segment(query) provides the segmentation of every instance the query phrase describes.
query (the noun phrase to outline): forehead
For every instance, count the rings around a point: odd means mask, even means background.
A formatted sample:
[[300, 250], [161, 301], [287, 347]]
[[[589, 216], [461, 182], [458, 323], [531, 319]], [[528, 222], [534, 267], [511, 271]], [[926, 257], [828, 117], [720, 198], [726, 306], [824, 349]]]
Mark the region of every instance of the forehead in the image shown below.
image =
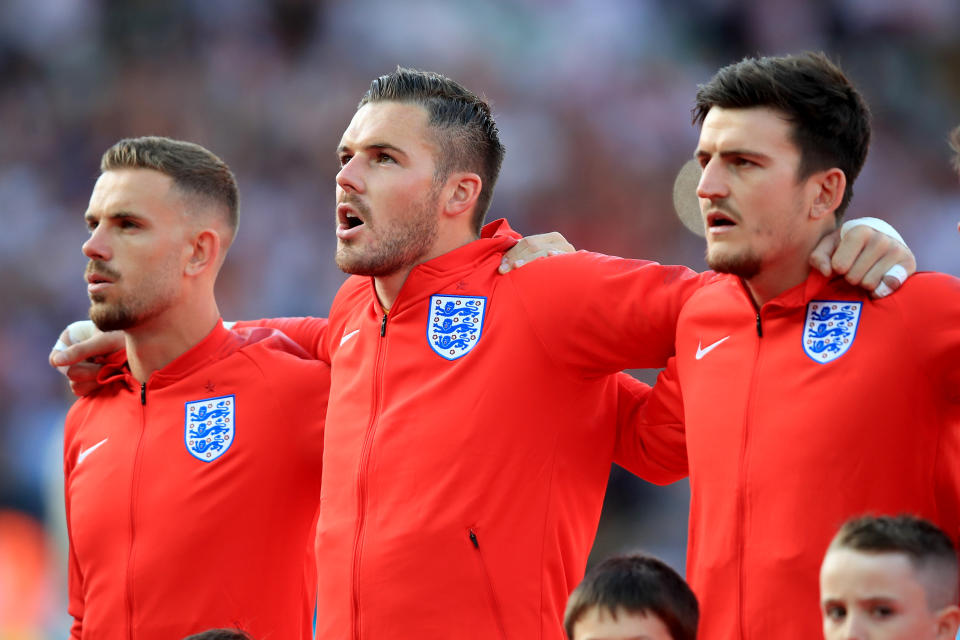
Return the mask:
[[123, 168], [105, 171], [97, 180], [91, 196], [88, 213], [102, 212], [107, 213], [118, 210], [139, 211], [160, 206], [166, 208], [172, 207], [178, 201], [173, 186], [172, 178], [158, 171], [142, 168]]
[[821, 588], [823, 597], [835, 597], [844, 596], [859, 597], [881, 594], [892, 596], [924, 595], [925, 589], [909, 557], [905, 553], [891, 552], [863, 552], [850, 549], [841, 548], [831, 550], [826, 554], [821, 571]]
[[698, 151], [721, 152], [728, 149], [751, 150], [770, 155], [798, 154], [798, 150], [791, 138], [792, 125], [781, 112], [767, 107], [732, 108], [712, 107], [706, 116], [701, 129]]
[[432, 152], [436, 149], [428, 122], [428, 111], [418, 104], [387, 101], [368, 103], [357, 110], [341, 139], [340, 147], [359, 148], [384, 144], [396, 147], [408, 153], [419, 151]]
[[620, 605], [617, 609], [615, 618], [604, 606], [594, 606], [584, 612], [574, 625], [574, 637], [578, 640], [671, 640], [671, 636], [667, 627], [659, 617], [651, 612], [636, 612], [628, 611]]

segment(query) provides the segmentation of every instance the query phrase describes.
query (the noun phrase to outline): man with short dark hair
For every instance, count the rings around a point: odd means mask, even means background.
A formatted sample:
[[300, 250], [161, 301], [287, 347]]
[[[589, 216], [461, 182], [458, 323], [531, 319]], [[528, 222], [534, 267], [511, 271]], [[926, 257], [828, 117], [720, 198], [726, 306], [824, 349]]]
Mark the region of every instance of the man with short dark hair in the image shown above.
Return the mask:
[[[413, 638], [563, 637], [562, 612], [570, 590], [580, 580], [597, 525], [612, 460], [653, 482], [671, 482], [687, 473], [682, 430], [670, 426], [643, 431], [638, 439], [625, 429], [647, 393], [642, 384], [616, 372], [626, 367], [662, 365], [672, 350], [677, 315], [685, 297], [708, 278], [685, 269], [586, 253], [557, 257], [499, 277], [502, 255], [514, 243], [503, 220], [487, 225], [478, 233], [503, 149], [488, 105], [479, 97], [444, 76], [401, 68], [374, 81], [338, 145], [336, 229], [338, 265], [352, 274], [334, 300], [330, 320], [284, 319], [270, 321], [332, 367], [331, 408], [326, 430], [322, 497], [317, 539], [319, 586], [318, 638], [394, 638], [399, 628]], [[844, 249], [875, 246], [854, 233]], [[899, 246], [878, 259], [896, 261]], [[868, 264], [879, 258], [867, 249]]]
[[701, 632], [706, 637], [808, 639], [818, 635], [816, 576], [821, 553], [839, 523], [857, 513], [913, 511], [933, 520], [955, 537], [960, 531], [960, 486], [955, 472], [960, 438], [960, 280], [942, 274], [922, 273], [909, 279], [895, 296], [874, 300], [842, 280], [811, 271], [807, 258], [811, 248], [834, 229], [865, 158], [870, 132], [867, 106], [842, 71], [820, 53], [747, 59], [724, 68], [698, 91], [694, 120], [702, 125], [696, 156], [703, 170], [697, 190], [707, 234], [707, 261], [719, 274], [689, 298], [680, 315], [675, 352], [643, 411], [646, 424], [685, 426], [692, 493], [687, 576], [701, 603]]
[[570, 596], [566, 609], [564, 624], [568, 640], [629, 640], [633, 638], [647, 638], [651, 640], [696, 640], [699, 613], [696, 597], [680, 575], [663, 562], [651, 556], [638, 554], [608, 558], [590, 570]]
[[242, 625], [262, 638], [310, 638], [316, 578], [311, 535], [319, 500], [323, 424], [330, 369], [269, 328], [229, 332], [222, 325], [213, 291], [217, 274], [236, 231], [238, 191], [231, 171], [218, 157], [198, 145], [161, 137], [123, 139], [105, 152], [85, 217], [90, 234], [84, 245], [91, 318], [101, 330], [122, 330], [126, 349], [110, 357], [99, 373], [100, 391], [77, 400], [66, 417], [64, 459], [66, 511], [69, 537], [69, 612], [73, 618], [71, 637], [167, 640], [215, 626]]
[[908, 515], [895, 516], [865, 516], [848, 521], [835, 536], [825, 555], [820, 573], [820, 593], [824, 639], [829, 640], [845, 640], [851, 638], [875, 640], [954, 640], [960, 623], [960, 607], [958, 603], [958, 561], [955, 546], [944, 532], [928, 521]]
[[401, 627], [417, 637], [560, 637], [566, 596], [581, 577], [597, 524], [610, 465], [613, 459], [652, 482], [671, 482], [687, 473], [682, 430], [672, 427], [641, 432], [637, 438], [617, 429], [617, 380], [613, 373], [625, 368], [662, 366], [671, 351], [679, 308], [698, 286], [712, 277], [682, 268], [580, 252], [537, 262], [501, 277], [496, 272], [509, 241], [490, 236], [490, 225], [477, 235], [502, 150], [488, 106], [476, 95], [444, 76], [401, 68], [373, 81], [340, 141], [337, 183], [337, 262], [354, 276], [343, 285], [331, 308], [329, 328], [311, 329], [311, 320], [278, 320], [271, 323], [332, 364], [332, 383], [317, 550], [323, 613], [318, 620], [318, 637], [385, 638]]

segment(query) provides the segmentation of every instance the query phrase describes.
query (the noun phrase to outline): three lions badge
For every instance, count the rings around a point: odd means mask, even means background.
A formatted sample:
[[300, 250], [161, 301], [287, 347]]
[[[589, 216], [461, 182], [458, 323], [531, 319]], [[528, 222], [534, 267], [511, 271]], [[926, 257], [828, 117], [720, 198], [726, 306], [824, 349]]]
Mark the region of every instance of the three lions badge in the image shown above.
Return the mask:
[[235, 431], [235, 396], [231, 395], [194, 401], [185, 403], [185, 443], [190, 454], [201, 461], [210, 462], [220, 457], [228, 450], [234, 439]]
[[486, 297], [471, 296], [434, 295], [430, 299], [430, 305], [427, 326], [428, 343], [437, 354], [449, 360], [454, 360], [464, 356], [474, 348], [481, 338], [485, 314]]
[[803, 348], [807, 356], [819, 363], [828, 363], [844, 355], [852, 345], [856, 336], [863, 302], [814, 300], [808, 303], [803, 333]]

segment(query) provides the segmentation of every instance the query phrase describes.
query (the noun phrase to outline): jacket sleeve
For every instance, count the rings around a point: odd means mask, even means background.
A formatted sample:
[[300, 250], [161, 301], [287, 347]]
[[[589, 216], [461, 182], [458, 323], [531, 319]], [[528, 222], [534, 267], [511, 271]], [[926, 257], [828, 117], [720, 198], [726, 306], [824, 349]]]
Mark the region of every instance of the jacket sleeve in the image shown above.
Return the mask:
[[713, 277], [712, 271], [700, 275], [683, 266], [666, 266], [651, 262], [613, 257], [581, 251], [536, 261], [502, 276], [513, 285], [540, 341], [560, 366], [571, 367], [582, 375], [592, 377], [634, 368], [661, 368], [673, 353], [677, 320], [680, 310], [690, 295]]
[[69, 496], [70, 478], [76, 457], [71, 444], [76, 429], [73, 418], [76, 408], [76, 404], [66, 415], [64, 434], [64, 490], [66, 521], [69, 547], [68, 554], [68, 613], [72, 619], [70, 634], [71, 640], [80, 640], [82, 633], [82, 628], [84, 609], [84, 601], [83, 578], [76, 555], [72, 537], [71, 514], [71, 508]]
[[614, 461], [625, 469], [649, 482], [662, 485], [677, 481], [688, 475], [687, 457], [682, 402], [675, 366], [675, 358], [671, 358], [666, 369], [660, 373], [653, 389], [625, 374], [618, 375], [618, 415], [617, 438]]
[[248, 321], [238, 321], [233, 326], [237, 328], [266, 327], [277, 329], [299, 345], [312, 356], [326, 363], [331, 364], [326, 345], [326, 337], [328, 326], [327, 318], [307, 317], [285, 317]]

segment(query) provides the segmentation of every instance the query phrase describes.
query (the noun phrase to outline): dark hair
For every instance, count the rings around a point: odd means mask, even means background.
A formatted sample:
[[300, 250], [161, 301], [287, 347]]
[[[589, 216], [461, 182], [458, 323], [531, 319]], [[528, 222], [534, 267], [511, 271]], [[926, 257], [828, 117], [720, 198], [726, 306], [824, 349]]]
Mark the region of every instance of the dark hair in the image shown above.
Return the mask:
[[954, 169], [960, 172], [960, 126], [957, 126], [949, 135], [949, 143], [952, 150], [954, 151], [953, 164]]
[[792, 138], [801, 155], [798, 179], [803, 180], [818, 171], [837, 167], [845, 173], [846, 187], [841, 203], [835, 212], [838, 220], [843, 214], [853, 195], [853, 184], [865, 162], [871, 136], [870, 113], [865, 101], [840, 68], [830, 61], [823, 53], [806, 52], [802, 54], [779, 57], [748, 58], [720, 69], [708, 83], [698, 87], [693, 115], [694, 124], [702, 124], [711, 107], [735, 109], [757, 107], [767, 107], [781, 112], [793, 126]]
[[473, 222], [474, 231], [478, 234], [488, 211], [505, 152], [489, 104], [483, 99], [453, 80], [437, 73], [399, 67], [395, 71], [375, 79], [359, 102], [358, 109], [368, 103], [386, 101], [418, 104], [426, 109], [429, 115], [428, 123], [436, 132], [436, 141], [440, 148], [434, 180], [442, 182], [454, 171], [470, 171], [478, 174], [483, 184], [478, 197]]
[[893, 516], [863, 516], [848, 521], [840, 529], [830, 544], [830, 550], [845, 549], [871, 553], [901, 553], [906, 555], [916, 570], [932, 569], [944, 576], [944, 593], [930, 599], [943, 601], [940, 606], [957, 603], [958, 573], [958, 558], [956, 548], [946, 533], [929, 521], [910, 515]]
[[101, 172], [126, 168], [142, 168], [155, 170], [169, 176], [177, 188], [186, 194], [200, 196], [226, 208], [226, 219], [232, 235], [235, 235], [238, 225], [239, 193], [235, 177], [227, 165], [213, 153], [198, 144], [156, 136], [142, 137], [123, 139], [116, 143], [103, 154], [100, 166]]
[[211, 629], [185, 637], [183, 640], [253, 640], [251, 636], [239, 629]]
[[663, 562], [653, 557], [637, 554], [609, 558], [590, 570], [568, 599], [564, 620], [565, 630], [570, 640], [574, 638], [573, 631], [576, 623], [586, 611], [593, 607], [605, 607], [615, 618], [617, 609], [621, 607], [631, 613], [654, 614], [665, 624], [674, 640], [696, 640], [699, 610], [695, 595], [683, 579], [671, 568]]

